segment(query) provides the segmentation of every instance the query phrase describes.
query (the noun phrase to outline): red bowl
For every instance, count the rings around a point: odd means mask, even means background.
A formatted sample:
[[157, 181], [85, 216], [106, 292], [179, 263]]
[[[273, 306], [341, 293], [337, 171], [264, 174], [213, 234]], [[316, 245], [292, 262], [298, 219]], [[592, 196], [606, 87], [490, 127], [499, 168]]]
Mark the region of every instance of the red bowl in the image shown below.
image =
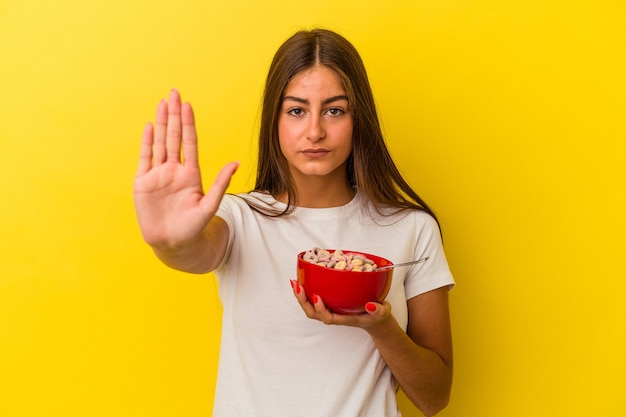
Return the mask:
[[[300, 252], [297, 258], [297, 269], [298, 281], [303, 287], [310, 303], [314, 294], [318, 295], [323, 301], [326, 307], [334, 312], [342, 314], [359, 314], [365, 312], [365, 305], [369, 302], [376, 302], [381, 303], [387, 295], [392, 281], [393, 269], [369, 272], [355, 272], [347, 270], [338, 270], [314, 264], [303, 259], [304, 252]], [[359, 253], [374, 261], [378, 267], [392, 265], [391, 261], [381, 257], [357, 251], [341, 250], [345, 253]], [[326, 249], [332, 253], [335, 249]]]

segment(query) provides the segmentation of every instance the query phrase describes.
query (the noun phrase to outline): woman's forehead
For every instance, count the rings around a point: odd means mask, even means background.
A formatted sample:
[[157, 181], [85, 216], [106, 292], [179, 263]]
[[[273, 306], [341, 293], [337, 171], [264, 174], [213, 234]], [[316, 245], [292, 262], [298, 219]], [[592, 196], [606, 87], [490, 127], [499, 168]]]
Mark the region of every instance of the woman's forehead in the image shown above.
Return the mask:
[[344, 86], [342, 81], [338, 74], [333, 70], [325, 66], [319, 65], [315, 65], [296, 74], [287, 84], [283, 93], [283, 99], [288, 96], [306, 98], [309, 96], [314, 96], [319, 98], [319, 95], [326, 95], [326, 98], [346, 94]]

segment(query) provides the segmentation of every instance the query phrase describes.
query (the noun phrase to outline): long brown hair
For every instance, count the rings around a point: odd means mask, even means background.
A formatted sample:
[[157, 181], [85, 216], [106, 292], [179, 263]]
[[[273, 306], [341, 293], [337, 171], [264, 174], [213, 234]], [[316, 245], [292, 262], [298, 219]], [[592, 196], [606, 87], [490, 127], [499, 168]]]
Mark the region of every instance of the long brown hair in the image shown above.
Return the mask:
[[270, 67], [264, 92], [260, 128], [258, 162], [255, 191], [266, 192], [274, 196], [287, 194], [287, 209], [275, 215], [289, 214], [298, 203], [298, 196], [285, 158], [280, 149], [278, 134], [278, 119], [285, 89], [290, 80], [299, 73], [317, 64], [325, 66], [337, 73], [346, 92], [353, 117], [353, 148], [347, 162], [347, 178], [350, 186], [358, 189], [377, 206], [385, 205], [401, 209], [414, 209], [423, 210], [435, 217], [432, 211], [403, 178], [392, 159], [384, 141], [371, 88], [363, 62], [355, 47], [341, 35], [325, 29], [317, 29], [309, 31], [299, 31], [283, 43], [276, 52]]

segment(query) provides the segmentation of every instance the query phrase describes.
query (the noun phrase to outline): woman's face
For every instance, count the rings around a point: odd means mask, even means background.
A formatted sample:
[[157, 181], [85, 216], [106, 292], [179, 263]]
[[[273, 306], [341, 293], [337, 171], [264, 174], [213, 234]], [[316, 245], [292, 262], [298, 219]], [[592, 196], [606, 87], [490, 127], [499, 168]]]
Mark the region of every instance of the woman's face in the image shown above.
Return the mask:
[[319, 180], [347, 182], [346, 177], [345, 164], [352, 150], [353, 120], [346, 93], [337, 74], [327, 67], [317, 65], [299, 73], [288, 83], [284, 93], [278, 121], [279, 142], [283, 154], [287, 160], [292, 175], [297, 185]]

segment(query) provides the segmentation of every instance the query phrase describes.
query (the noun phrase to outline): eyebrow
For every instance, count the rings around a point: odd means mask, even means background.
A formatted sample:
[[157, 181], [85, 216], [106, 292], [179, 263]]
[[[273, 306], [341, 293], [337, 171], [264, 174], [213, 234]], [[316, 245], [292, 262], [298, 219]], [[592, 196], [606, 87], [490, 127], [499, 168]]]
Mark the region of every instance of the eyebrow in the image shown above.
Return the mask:
[[[324, 105], [337, 101], [341, 100], [345, 100], [348, 101], [348, 97], [345, 95], [337, 95], [323, 100], [322, 104]], [[306, 99], [293, 96], [285, 96], [282, 101], [285, 101], [289, 100], [294, 101], [305, 104], [310, 104], [309, 100]]]

